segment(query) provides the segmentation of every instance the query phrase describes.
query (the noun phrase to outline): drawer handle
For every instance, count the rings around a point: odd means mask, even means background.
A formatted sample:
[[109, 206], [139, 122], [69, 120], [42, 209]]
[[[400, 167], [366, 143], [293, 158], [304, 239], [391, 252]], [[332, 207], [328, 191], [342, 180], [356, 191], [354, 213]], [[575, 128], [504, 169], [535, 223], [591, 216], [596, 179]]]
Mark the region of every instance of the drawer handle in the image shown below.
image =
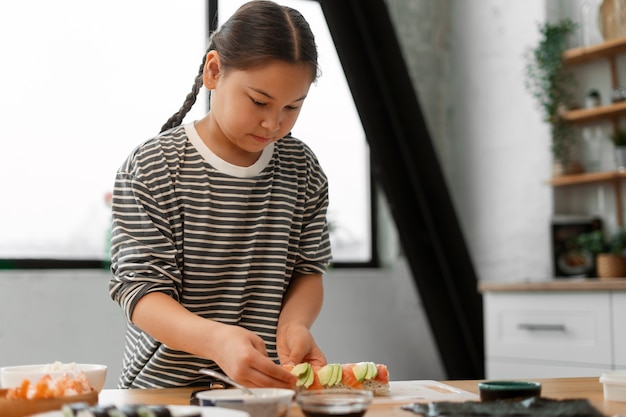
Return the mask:
[[540, 324], [524, 323], [520, 323], [518, 326], [519, 329], [533, 331], [554, 331], [565, 332], [566, 326], [562, 324]]

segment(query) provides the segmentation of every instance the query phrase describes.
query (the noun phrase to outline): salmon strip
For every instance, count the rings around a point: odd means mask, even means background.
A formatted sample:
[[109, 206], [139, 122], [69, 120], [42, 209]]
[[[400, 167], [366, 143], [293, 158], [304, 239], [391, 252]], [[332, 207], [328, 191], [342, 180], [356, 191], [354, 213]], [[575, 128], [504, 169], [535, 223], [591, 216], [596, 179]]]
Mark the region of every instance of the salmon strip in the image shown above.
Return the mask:
[[313, 382], [308, 388], [308, 389], [313, 390], [320, 389], [324, 389], [324, 387], [321, 383], [319, 377], [317, 373], [321, 368], [320, 366], [312, 366], [312, 370], [314, 374], [314, 378]]
[[377, 376], [373, 378], [376, 381], [387, 383], [389, 382], [389, 374], [387, 366], [383, 364], [377, 364], [377, 369], [378, 371]]
[[353, 369], [355, 365], [354, 363], [342, 364], [342, 382], [345, 386], [356, 389], [363, 389], [363, 384], [357, 380], [354, 374]]

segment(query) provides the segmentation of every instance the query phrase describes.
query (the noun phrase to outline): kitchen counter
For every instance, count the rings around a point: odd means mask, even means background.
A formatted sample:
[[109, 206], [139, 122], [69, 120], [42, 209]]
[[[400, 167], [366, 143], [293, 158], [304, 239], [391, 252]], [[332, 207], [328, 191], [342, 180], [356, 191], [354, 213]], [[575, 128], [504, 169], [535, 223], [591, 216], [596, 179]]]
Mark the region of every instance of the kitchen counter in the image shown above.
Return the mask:
[[543, 281], [513, 282], [480, 282], [478, 288], [481, 293], [488, 292], [527, 291], [601, 291], [626, 291], [626, 278], [596, 279], [576, 279], [565, 278]]
[[[556, 399], [573, 399], [586, 398], [600, 411], [609, 417], [620, 414], [626, 414], [626, 402], [605, 401], [603, 395], [603, 387], [597, 377], [585, 377], [583, 378], [558, 378], [534, 379], [542, 384], [542, 397]], [[155, 404], [188, 405], [192, 388], [179, 388], [177, 389], [147, 389], [117, 390], [105, 389], [100, 393], [99, 404]], [[366, 417], [408, 417], [414, 414], [399, 408], [403, 404], [396, 402], [385, 402], [384, 398], [378, 397], [367, 412]], [[476, 394], [478, 393], [477, 380], [465, 380], [463, 381], [443, 381], [443, 384], [465, 391]], [[303, 415], [297, 406], [293, 405], [290, 411], [290, 417], [302, 417]], [[428, 402], [427, 398], [422, 402]]]

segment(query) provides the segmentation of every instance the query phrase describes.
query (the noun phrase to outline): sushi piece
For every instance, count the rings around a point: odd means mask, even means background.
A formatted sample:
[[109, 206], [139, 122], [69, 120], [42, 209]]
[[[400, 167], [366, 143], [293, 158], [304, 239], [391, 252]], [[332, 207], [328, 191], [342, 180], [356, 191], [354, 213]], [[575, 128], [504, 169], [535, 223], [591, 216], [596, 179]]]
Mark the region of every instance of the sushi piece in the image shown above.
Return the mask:
[[124, 405], [108, 410], [109, 417], [143, 417], [139, 413], [140, 406], [134, 405]]
[[109, 412], [110, 410], [114, 410], [116, 406], [110, 405], [105, 406], [99, 405], [98, 405], [90, 407], [88, 410], [84, 410], [80, 412], [78, 417], [83, 417], [82, 414], [86, 412], [91, 414], [86, 414], [85, 417], [110, 417]]
[[76, 403], [63, 404], [61, 410], [62, 417], [77, 417], [81, 411], [88, 410], [90, 407], [89, 403], [80, 402]]

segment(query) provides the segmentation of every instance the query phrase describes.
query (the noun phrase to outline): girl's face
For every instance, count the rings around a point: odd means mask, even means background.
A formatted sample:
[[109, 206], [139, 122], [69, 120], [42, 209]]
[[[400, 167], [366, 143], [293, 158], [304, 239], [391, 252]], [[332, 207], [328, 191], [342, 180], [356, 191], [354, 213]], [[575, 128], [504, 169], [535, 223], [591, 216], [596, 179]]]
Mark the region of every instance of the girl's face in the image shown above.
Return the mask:
[[230, 70], [225, 74], [219, 63], [219, 55], [214, 50], [208, 53], [204, 74], [204, 82], [206, 87], [211, 90], [211, 109], [207, 117], [200, 122], [208, 131], [199, 126], [200, 135], [210, 148], [223, 159], [235, 165], [248, 166], [255, 162], [265, 147], [281, 138], [291, 131], [296, 121], [312, 82], [312, 76], [310, 68], [304, 65], [273, 61], [264, 66], [248, 70]]

